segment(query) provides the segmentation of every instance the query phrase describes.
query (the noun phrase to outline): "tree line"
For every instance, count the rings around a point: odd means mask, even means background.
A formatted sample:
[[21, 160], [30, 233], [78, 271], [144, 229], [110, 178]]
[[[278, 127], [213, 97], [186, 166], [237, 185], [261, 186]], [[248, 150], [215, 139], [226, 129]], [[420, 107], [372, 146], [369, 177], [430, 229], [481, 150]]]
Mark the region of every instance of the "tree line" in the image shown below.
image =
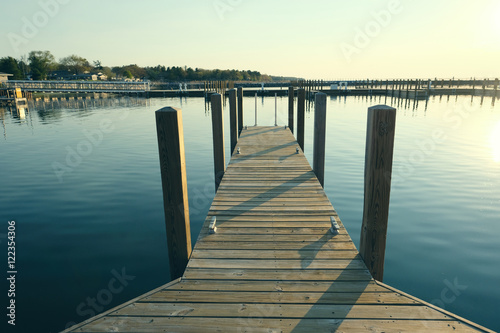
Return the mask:
[[135, 64], [124, 66], [103, 66], [100, 60], [96, 60], [91, 63], [86, 59], [77, 55], [72, 55], [62, 58], [57, 61], [50, 51], [32, 51], [27, 55], [17, 59], [9, 56], [0, 58], [0, 72], [8, 73], [13, 75], [11, 79], [18, 80], [22, 80], [30, 78], [34, 80], [45, 80], [53, 78], [54, 72], [65, 73], [68, 75], [77, 75], [91, 72], [96, 73], [100, 72], [107, 76], [108, 80], [128, 78], [144, 79], [154, 81], [166, 81], [164, 82], [219, 80], [246, 81], [271, 81], [272, 77], [268, 75], [264, 75], [257, 71], [245, 70], [224, 70], [216, 69], [212, 70], [199, 68], [183, 67], [167, 67], [160, 65], [153, 67], [141, 67]]

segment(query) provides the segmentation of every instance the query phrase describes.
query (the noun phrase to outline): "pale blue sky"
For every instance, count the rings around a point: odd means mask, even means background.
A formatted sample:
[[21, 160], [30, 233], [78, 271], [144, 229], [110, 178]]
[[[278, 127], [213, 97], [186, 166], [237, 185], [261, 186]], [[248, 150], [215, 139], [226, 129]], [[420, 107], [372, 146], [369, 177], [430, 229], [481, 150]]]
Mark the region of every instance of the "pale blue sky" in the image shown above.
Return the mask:
[[328, 0], [293, 1], [277, 0], [196, 0], [186, 1], [156, 0], [87, 1], [65, 0], [18, 0], [2, 2], [0, 17], [0, 57], [26, 55], [32, 50], [50, 50], [57, 59], [76, 53], [90, 61], [99, 60], [106, 66], [136, 64], [141, 66], [156, 65], [230, 69], [250, 69], [273, 75], [297, 76], [314, 79], [354, 78], [449, 77], [500, 77], [500, 0], [494, 0], [358, 0], [344, 1]]

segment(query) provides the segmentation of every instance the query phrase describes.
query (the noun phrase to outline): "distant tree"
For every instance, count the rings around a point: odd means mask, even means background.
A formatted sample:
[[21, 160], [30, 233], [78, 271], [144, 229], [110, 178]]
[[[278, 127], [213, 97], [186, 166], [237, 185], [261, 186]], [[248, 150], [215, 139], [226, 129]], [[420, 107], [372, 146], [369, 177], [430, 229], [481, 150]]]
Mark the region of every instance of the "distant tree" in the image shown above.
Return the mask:
[[21, 56], [19, 62], [18, 62], [20, 70], [22, 71], [23, 75], [23, 79], [25, 79], [27, 74], [30, 70], [28, 62], [28, 58], [26, 55], [22, 55], [24, 56]]
[[128, 72], [132, 77], [139, 78], [144, 78], [147, 74], [147, 70], [144, 68], [140, 67], [135, 64], [130, 65], [117, 67], [112, 67], [112, 71], [118, 76], [128, 77]]
[[59, 69], [63, 70], [67, 70], [71, 72], [73, 74], [81, 74], [85, 72], [89, 71], [93, 68], [92, 67], [88, 61], [88, 60], [82, 57], [75, 55], [71, 55], [60, 59], [59, 64]]
[[110, 67], [107, 67], [105, 66], [101, 68], [100, 72], [101, 72], [108, 77], [108, 80], [116, 76], [116, 74], [112, 71]]
[[97, 60], [92, 62], [94, 63], [93, 64], [94, 70], [98, 71], [102, 71], [103, 67], [101, 61]]
[[0, 58], [0, 72], [8, 73], [13, 75], [11, 78], [14, 80], [22, 80], [24, 77], [23, 73], [20, 67], [20, 63], [15, 59], [12, 57], [7, 57], [3, 58]]
[[47, 78], [47, 74], [56, 67], [55, 57], [48, 51], [31, 51], [28, 56], [29, 66], [30, 66], [33, 79], [38, 80], [44, 80]]
[[134, 77], [130, 71], [128, 70], [124, 70], [123, 72], [123, 76], [127, 78], [132, 79]]
[[163, 66], [159, 65], [155, 67], [145, 67], [146, 73], [145, 77], [150, 80], [153, 81], [160, 81], [162, 78], [166, 70], [167, 69]]

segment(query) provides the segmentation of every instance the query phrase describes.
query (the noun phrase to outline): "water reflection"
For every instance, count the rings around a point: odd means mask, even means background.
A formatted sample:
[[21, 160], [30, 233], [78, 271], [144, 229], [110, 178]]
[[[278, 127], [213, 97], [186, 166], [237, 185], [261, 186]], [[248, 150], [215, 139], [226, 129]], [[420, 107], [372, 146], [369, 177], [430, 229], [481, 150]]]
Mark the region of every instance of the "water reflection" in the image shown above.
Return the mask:
[[[89, 116], [93, 113], [88, 111], [103, 108], [120, 108], [138, 106], [151, 106], [151, 99], [128, 97], [106, 98], [77, 97], [73, 98], [46, 98], [29, 101], [27, 110], [18, 110], [14, 107], [0, 107], [0, 117], [4, 131], [4, 139], [7, 135], [6, 124], [7, 119], [15, 120], [12, 123], [33, 125], [30, 121], [31, 113], [35, 113], [40, 118], [40, 123], [45, 125], [61, 121], [67, 112], [71, 112], [71, 116], [81, 118]], [[341, 96], [330, 95], [329, 99], [345, 105], [350, 100], [354, 100], [359, 103], [366, 103], [370, 105], [385, 104], [402, 111], [405, 116], [416, 117], [420, 115], [426, 116], [430, 99], [434, 103], [454, 103], [450, 95], [428, 96], [424, 98], [410, 98], [387, 95], [371, 95]], [[268, 109], [274, 108], [274, 97], [268, 97], [260, 96], [260, 103], [258, 103], [258, 113], [264, 112]], [[479, 105], [483, 106], [487, 99], [491, 98], [491, 109], [495, 106], [496, 97], [482, 96], [477, 96]], [[308, 98], [306, 102], [305, 112], [309, 114], [314, 111], [314, 98]], [[185, 107], [191, 102], [187, 96], [180, 96], [177, 101], [180, 108]], [[204, 105], [205, 117], [210, 117], [211, 111], [210, 99], [206, 98]], [[279, 110], [287, 110], [288, 98], [278, 98]], [[253, 107], [243, 110], [253, 114], [255, 111]], [[475, 104], [475, 97], [471, 95], [471, 105]], [[223, 101], [227, 108], [228, 97], [224, 97]], [[458, 102], [458, 95], [455, 95], [454, 101]], [[297, 98], [295, 98], [295, 111], [296, 109]], [[255, 97], [247, 97], [252, 100]]]
[[493, 130], [490, 136], [490, 142], [492, 150], [492, 155], [493, 159], [496, 163], [500, 163], [500, 120], [493, 129]]
[[28, 108], [17, 109], [10, 106], [0, 107], [0, 118], [4, 121], [8, 118], [20, 120], [25, 120], [27, 115], [31, 112], [36, 112], [40, 119], [42, 124], [49, 124], [60, 120], [66, 112], [71, 112], [73, 116], [84, 117], [89, 115], [88, 110], [103, 108], [117, 108], [139, 106], [150, 106], [150, 100], [142, 98], [123, 97], [115, 98], [103, 98], [99, 99], [78, 97], [79, 98], [47, 98], [28, 101]]

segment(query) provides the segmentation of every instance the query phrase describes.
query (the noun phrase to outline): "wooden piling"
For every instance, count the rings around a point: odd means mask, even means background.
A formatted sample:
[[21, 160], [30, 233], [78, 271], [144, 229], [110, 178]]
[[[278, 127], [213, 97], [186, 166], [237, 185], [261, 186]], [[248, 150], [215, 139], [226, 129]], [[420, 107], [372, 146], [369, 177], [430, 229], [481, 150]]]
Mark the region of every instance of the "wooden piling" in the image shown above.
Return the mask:
[[257, 110], [257, 93], [255, 93], [255, 125], [256, 127], [258, 123]]
[[189, 260], [192, 248], [191, 241], [188, 196], [184, 144], [184, 140], [182, 118], [182, 113], [180, 109], [168, 107], [156, 111], [156, 123], [162, 185], [165, 220], [168, 248], [171, 281], [182, 276]]
[[230, 141], [231, 147], [230, 151], [232, 156], [235, 149], [238, 139], [238, 123], [237, 100], [237, 90], [232, 88], [229, 92], [230, 117]]
[[289, 103], [288, 108], [288, 125], [290, 129], [290, 130], [293, 134], [294, 126], [294, 90], [293, 86], [291, 86], [289, 87], [288, 96]]
[[212, 124], [213, 142], [214, 162], [215, 184], [216, 193], [224, 174], [225, 170], [225, 162], [224, 139], [223, 113], [222, 104], [222, 95], [217, 93], [211, 96], [212, 114]]
[[325, 147], [326, 125], [326, 111], [327, 95], [323, 93], [317, 93], [315, 96], [315, 105], [314, 128], [313, 155], [313, 169], [322, 187], [324, 188], [324, 181], [325, 159]]
[[368, 108], [368, 114], [365, 159], [364, 188], [364, 204], [360, 246], [360, 253], [367, 267], [375, 279], [381, 281], [383, 280], [383, 274], [389, 207], [393, 153], [396, 114], [396, 109], [383, 105]]
[[297, 106], [297, 141], [303, 152], [304, 150], [304, 133], [305, 111], [305, 90], [300, 88], [297, 92], [298, 101]]
[[242, 87], [238, 87], [237, 91], [238, 97], [238, 136], [239, 136], [243, 128], [243, 89]]

